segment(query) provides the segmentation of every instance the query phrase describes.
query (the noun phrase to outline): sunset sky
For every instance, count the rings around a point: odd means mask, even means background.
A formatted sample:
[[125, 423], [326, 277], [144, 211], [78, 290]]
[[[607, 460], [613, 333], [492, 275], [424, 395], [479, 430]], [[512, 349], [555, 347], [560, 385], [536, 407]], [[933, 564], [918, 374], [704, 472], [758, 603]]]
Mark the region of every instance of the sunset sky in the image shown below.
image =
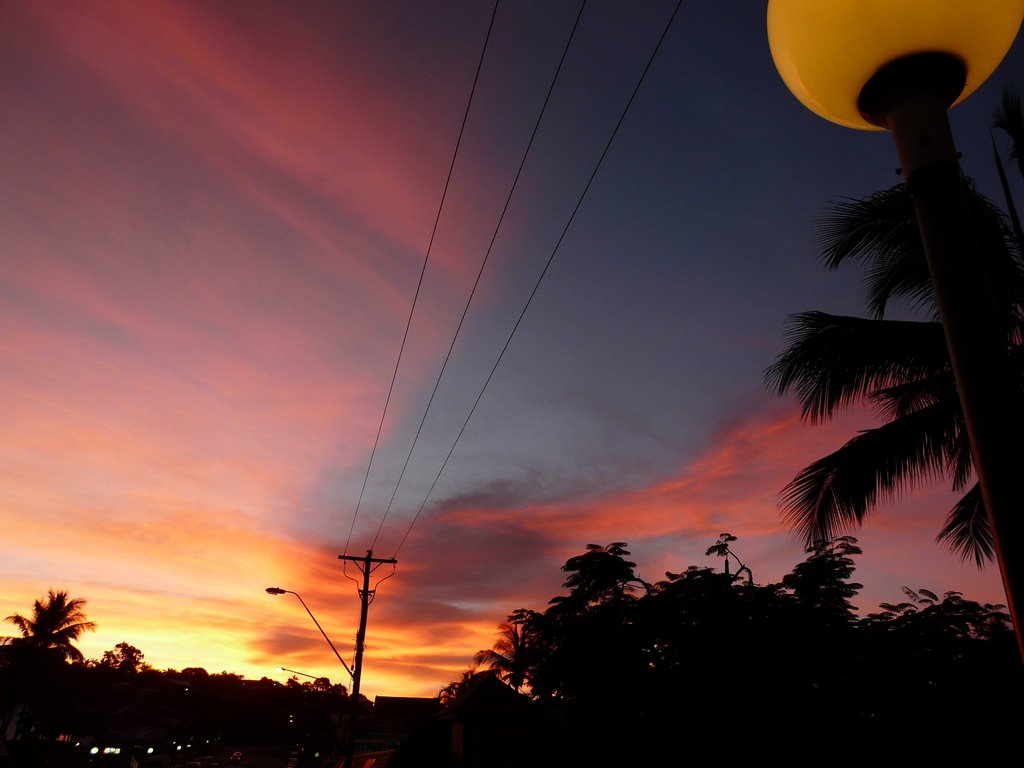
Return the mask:
[[[498, 11], [359, 515], [354, 513], [493, 7], [490, 2], [182, 2], [107, 0], [73, 3], [16, 0], [0, 6], [0, 616], [24, 612], [51, 587], [84, 598], [98, 630], [80, 642], [87, 657], [128, 641], [157, 668], [196, 666], [285, 680], [282, 666], [349, 682], [297, 599], [265, 594], [267, 585], [297, 591], [349, 660], [358, 618], [355, 585], [342, 574], [338, 553], [394, 557], [400, 562], [371, 605], [363, 693], [432, 696], [494, 640], [496, 624], [517, 607], [540, 609], [562, 588], [561, 564], [591, 543], [627, 542], [641, 577], [652, 582], [692, 564], [722, 567], [703, 552], [725, 530], [760, 583], [777, 580], [804, 557], [801, 544], [778, 520], [778, 491], [804, 466], [876, 421], [858, 409], [827, 426], [802, 425], [794, 401], [766, 391], [762, 375], [783, 347], [786, 315], [810, 309], [863, 314], [858, 272], [827, 273], [816, 259], [815, 222], [829, 200], [868, 194], [899, 182], [889, 136], [839, 128], [804, 110], [776, 75], [765, 38], [763, 1], [684, 2], [537, 293], [431, 496], [426, 494], [556, 244], [676, 4], [668, 0], [588, 3], [403, 481], [386, 509], [579, 8], [575, 2], [503, 2]], [[997, 570], [976, 571], [933, 541], [954, 498], [942, 481], [884, 505], [859, 532], [860, 609], [901, 598], [901, 585], [1002, 602]], [[966, 172], [999, 201], [987, 126], [1005, 85], [1024, 87], [1024, 44], [1019, 41], [991, 80], [951, 115]]]

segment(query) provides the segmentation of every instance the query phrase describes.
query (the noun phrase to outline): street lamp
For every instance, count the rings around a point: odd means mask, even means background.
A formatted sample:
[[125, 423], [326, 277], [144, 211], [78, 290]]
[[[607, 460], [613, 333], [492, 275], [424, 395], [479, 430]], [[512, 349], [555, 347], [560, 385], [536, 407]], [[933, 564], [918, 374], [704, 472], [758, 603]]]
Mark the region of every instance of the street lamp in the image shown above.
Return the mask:
[[1024, 0], [768, 0], [767, 27], [772, 56], [784, 82], [804, 105], [824, 118], [848, 127], [891, 131], [914, 208], [929, 267], [984, 502], [991, 525], [998, 562], [1021, 655], [1024, 650], [1024, 453], [1021, 447], [1020, 410], [1008, 378], [1005, 341], [993, 316], [989, 289], [972, 240], [962, 178], [946, 111], [978, 88], [996, 68], [1015, 39], [1024, 14]]
[[352, 671], [348, 665], [342, 658], [336, 648], [302, 598], [297, 592], [276, 587], [267, 587], [265, 590], [268, 594], [273, 595], [292, 594], [297, 598], [313, 621], [336, 656], [351, 678], [353, 675]]
[[[300, 595], [296, 592], [278, 587], [268, 587], [264, 590], [271, 595], [292, 594], [298, 599], [323, 636], [342, 665], [353, 680], [353, 693], [349, 698], [350, 719], [345, 738], [345, 768], [352, 768], [353, 762], [354, 731], [358, 708], [358, 676], [354, 675], [352, 670], [342, 658], [334, 645]], [[359, 669], [358, 653], [357, 655], [356, 669]]]

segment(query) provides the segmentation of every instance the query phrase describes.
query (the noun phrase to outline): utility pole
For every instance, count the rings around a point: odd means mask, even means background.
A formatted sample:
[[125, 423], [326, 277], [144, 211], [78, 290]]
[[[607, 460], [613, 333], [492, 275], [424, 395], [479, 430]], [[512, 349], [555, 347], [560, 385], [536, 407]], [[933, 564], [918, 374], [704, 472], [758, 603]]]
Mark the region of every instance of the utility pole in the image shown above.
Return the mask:
[[361, 604], [360, 621], [356, 638], [355, 659], [352, 677], [353, 683], [350, 700], [350, 720], [346, 735], [345, 756], [344, 768], [352, 768], [354, 756], [356, 725], [357, 724], [362, 664], [369, 604], [375, 592], [370, 590], [370, 577], [373, 571], [382, 564], [398, 564], [396, 559], [372, 558], [372, 550], [368, 550], [365, 557], [339, 555], [338, 559], [359, 565], [362, 575], [362, 588], [358, 590]]

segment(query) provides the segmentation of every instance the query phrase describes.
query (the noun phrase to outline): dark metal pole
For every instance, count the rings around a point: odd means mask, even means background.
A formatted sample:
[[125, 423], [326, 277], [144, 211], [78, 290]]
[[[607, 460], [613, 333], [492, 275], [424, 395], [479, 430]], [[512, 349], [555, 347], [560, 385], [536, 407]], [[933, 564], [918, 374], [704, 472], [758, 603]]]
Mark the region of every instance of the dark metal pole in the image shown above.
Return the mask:
[[396, 564], [398, 560], [373, 558], [371, 549], [364, 558], [357, 558], [353, 556], [339, 555], [339, 559], [359, 563], [362, 574], [362, 588], [358, 591], [361, 607], [359, 625], [356, 638], [355, 658], [352, 677], [353, 683], [350, 701], [350, 711], [349, 726], [346, 733], [345, 756], [344, 768], [352, 768], [354, 758], [355, 738], [357, 725], [362, 665], [369, 603], [373, 593], [370, 589], [370, 576], [376, 565], [383, 564]]
[[922, 54], [893, 63], [876, 74], [861, 93], [861, 112], [892, 133], [913, 202], [938, 305], [982, 495], [993, 534], [995, 550], [1019, 651], [1024, 658], [1024, 463], [1021, 408], [1010, 378], [1006, 327], [996, 314], [998, 306], [972, 231], [964, 182], [946, 111], [961, 91], [966, 73], [959, 60], [939, 54]]

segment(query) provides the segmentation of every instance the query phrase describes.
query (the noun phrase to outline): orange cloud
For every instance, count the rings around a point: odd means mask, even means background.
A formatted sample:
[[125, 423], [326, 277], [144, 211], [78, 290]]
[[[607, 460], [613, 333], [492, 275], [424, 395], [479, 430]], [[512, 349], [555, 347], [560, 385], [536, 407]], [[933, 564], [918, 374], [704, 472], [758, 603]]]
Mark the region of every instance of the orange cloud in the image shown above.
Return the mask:
[[[779, 524], [774, 495], [797, 468], [847, 436], [856, 416], [833, 427], [806, 428], [788, 411], [756, 414], [723, 430], [675, 476], [642, 488], [583, 501], [529, 505], [515, 509], [457, 508], [424, 520], [402, 554], [395, 576], [385, 567], [373, 575], [377, 596], [371, 607], [364, 690], [379, 694], [431, 695], [468, 665], [474, 652], [493, 643], [496, 623], [515, 607], [545, 608], [547, 599], [561, 592], [559, 565], [589, 542], [629, 541], [641, 576], [651, 581], [692, 564], [721, 567], [702, 553], [722, 529], [741, 536], [736, 548], [761, 582], [776, 580], [802, 558], [799, 546]], [[37, 571], [40, 553], [47, 552], [53, 577], [17, 577], [17, 561], [6, 567], [7, 611], [23, 610], [49, 586], [65, 587], [70, 573], [101, 630], [81, 645], [93, 657], [122, 640], [136, 644], [158, 666], [202, 665], [257, 676], [288, 676], [273, 669], [280, 665], [348, 682], [300, 603], [290, 595], [273, 598], [262, 593], [267, 585], [299, 591], [349, 663], [359, 614], [355, 585], [344, 577], [335, 547], [289, 538], [271, 522], [244, 511], [267, 503], [262, 495], [183, 500], [182, 494], [140, 486], [100, 508], [24, 497], [32, 518], [5, 513], [4, 524], [16, 551], [32, 554]], [[936, 526], [934, 493], [910, 497], [899, 511], [882, 510], [859, 536], [865, 548], [857, 578], [866, 584], [858, 604], [869, 610], [879, 601], [899, 598], [898, 585], [963, 590], [976, 599], [999, 600], [997, 575], [961, 568], [931, 542]]]

